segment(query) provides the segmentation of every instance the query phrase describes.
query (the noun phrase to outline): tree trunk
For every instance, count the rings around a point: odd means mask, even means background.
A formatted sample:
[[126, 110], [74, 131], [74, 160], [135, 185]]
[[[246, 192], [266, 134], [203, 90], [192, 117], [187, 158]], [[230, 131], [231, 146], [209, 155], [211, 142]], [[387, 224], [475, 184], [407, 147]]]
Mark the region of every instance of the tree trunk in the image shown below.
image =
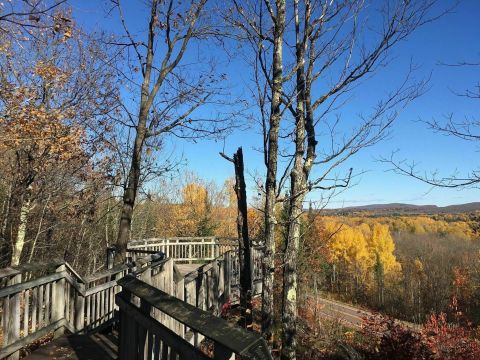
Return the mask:
[[150, 93], [150, 85], [153, 62], [154, 30], [157, 17], [157, 0], [152, 1], [147, 46], [147, 54], [145, 67], [145, 71], [141, 88], [139, 113], [135, 139], [132, 154], [132, 158], [128, 176], [126, 188], [124, 189], [123, 204], [119, 224], [119, 229], [117, 238], [115, 259], [116, 263], [124, 262], [127, 246], [129, 240], [135, 202], [139, 184], [141, 172], [141, 163], [143, 148], [147, 132], [147, 124], [148, 114], [153, 102], [155, 95]]
[[30, 248], [30, 253], [28, 258], [28, 262], [31, 263], [35, 252], [35, 248], [41, 232], [41, 230], [45, 216], [46, 210], [51, 197], [51, 193], [49, 195], [45, 202], [40, 219], [35, 237]]
[[125, 257], [127, 246], [129, 239], [135, 201], [138, 189], [141, 171], [141, 162], [143, 147], [145, 139], [146, 131], [147, 111], [144, 110], [144, 106], [142, 103], [141, 107], [132, 156], [131, 164], [128, 176], [127, 185], [124, 191], [123, 202], [119, 224], [119, 228], [116, 246], [116, 263], [121, 263], [125, 261]]
[[[315, 156], [315, 149], [316, 143], [313, 123], [313, 112], [311, 106], [310, 92], [311, 88], [311, 73], [305, 74], [305, 55], [307, 47], [308, 33], [301, 35], [298, 0], [294, 0], [294, 10], [296, 41], [296, 98], [295, 121], [295, 150], [293, 166], [290, 175], [291, 182], [289, 211], [288, 218], [288, 231], [284, 258], [282, 320], [282, 345], [281, 360], [296, 360], [297, 310], [297, 257], [301, 234], [301, 218], [303, 211], [303, 204], [308, 188], [307, 184], [310, 172]], [[305, 24], [308, 24], [310, 17], [310, 7], [306, 5], [305, 18]], [[303, 31], [307, 31], [307, 25]], [[306, 139], [308, 144], [306, 149]]]
[[[288, 229], [284, 259], [283, 283], [282, 334], [282, 348], [281, 359], [289, 360], [296, 358], [296, 329], [297, 307], [297, 255], [299, 250], [299, 246], [301, 231], [301, 218], [303, 210], [303, 202], [305, 195], [305, 176], [303, 166], [303, 158], [305, 151], [305, 127], [304, 104], [304, 89], [305, 79], [303, 66], [299, 66], [297, 73], [297, 101], [296, 118], [295, 141], [296, 149], [294, 157], [294, 164], [290, 176], [291, 180], [290, 203], [288, 217]], [[297, 45], [297, 52], [302, 51]]]
[[283, 40], [283, 35], [285, 27], [285, 0], [277, 0], [277, 14], [274, 27], [273, 67], [272, 90], [271, 112], [270, 114], [266, 162], [267, 172], [265, 187], [266, 194], [265, 205], [265, 251], [263, 265], [262, 306], [262, 334], [271, 345], [273, 332], [273, 318], [274, 300], [273, 287], [274, 283], [275, 249], [275, 227], [276, 223], [275, 208], [277, 197], [276, 181], [277, 175], [278, 149], [278, 135], [281, 117], [281, 99], [283, 83], [283, 54], [282, 50]]
[[251, 257], [251, 245], [249, 237], [248, 224], [248, 214], [246, 190], [246, 186], [244, 176], [244, 164], [242, 147], [240, 147], [234, 155], [233, 159], [235, 170], [235, 191], [237, 199], [237, 229], [239, 240], [240, 281], [240, 304], [242, 312], [242, 317], [241, 322], [242, 326], [248, 329], [252, 329], [252, 280]]
[[30, 196], [31, 188], [29, 185], [22, 197], [20, 209], [18, 229], [14, 244], [12, 244], [12, 251], [11, 266], [19, 265], [21, 258], [22, 252], [25, 244], [25, 240], [28, 221], [28, 217], [30, 210], [31, 200]]
[[288, 240], [285, 254], [283, 278], [283, 297], [282, 320], [282, 348], [281, 359], [290, 360], [296, 358], [296, 335], [297, 301], [297, 256], [301, 232], [301, 227], [302, 203], [300, 199], [295, 199], [292, 203], [292, 208], [290, 212], [291, 221], [289, 220]]

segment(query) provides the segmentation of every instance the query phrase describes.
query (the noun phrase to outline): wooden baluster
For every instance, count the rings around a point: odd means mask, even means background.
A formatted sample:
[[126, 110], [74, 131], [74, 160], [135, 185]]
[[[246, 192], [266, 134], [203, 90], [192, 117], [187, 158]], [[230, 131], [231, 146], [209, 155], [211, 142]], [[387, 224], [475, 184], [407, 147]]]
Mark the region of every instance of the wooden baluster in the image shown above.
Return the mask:
[[225, 301], [231, 301], [230, 296], [231, 298], [231, 261], [230, 257], [231, 251], [224, 253], [224, 269], [225, 297]]
[[[6, 318], [4, 321], [4, 327], [3, 331], [4, 337], [4, 344], [7, 345], [14, 343], [20, 339], [20, 321], [21, 317], [20, 308], [20, 298], [23, 293], [19, 292], [8, 296], [5, 298], [4, 303], [5, 308], [4, 311], [4, 315]], [[12, 277], [7, 281], [7, 286], [21, 283], [22, 279], [22, 274], [18, 274]], [[19, 351], [16, 351], [6, 358], [10, 360], [15, 360], [19, 359]]]
[[103, 308], [104, 314], [104, 322], [108, 321], [109, 317], [110, 298], [110, 292], [111, 288], [107, 288], [109, 289], [104, 290], [104, 304]]
[[220, 314], [221, 308], [219, 305], [219, 274], [219, 270], [218, 261], [214, 260], [211, 274], [212, 276], [212, 303], [214, 314], [218, 316]]
[[31, 289], [28, 289], [24, 291], [24, 308], [23, 327], [23, 335], [24, 337], [28, 335], [29, 331], [29, 319], [30, 313], [29, 315], [30, 301], [30, 295]]
[[104, 310], [105, 304], [105, 292], [103, 289], [100, 293], [100, 304], [98, 312], [99, 316], [98, 318], [100, 319], [99, 324], [103, 323], [104, 322], [103, 315], [105, 314]]
[[39, 292], [38, 297], [38, 327], [39, 329], [43, 328], [45, 324], [44, 319], [44, 285], [40, 285], [38, 288]]
[[[77, 292], [76, 294], [75, 303], [75, 329], [78, 333], [79, 332], [83, 331], [85, 327], [85, 297], [81, 292]], [[80, 290], [85, 293], [85, 284], [79, 284]], [[88, 314], [87, 317], [88, 319]]]
[[70, 283], [69, 285], [70, 291], [70, 295], [69, 306], [70, 304], [69, 311], [69, 320], [72, 327], [75, 328], [75, 317], [74, 319], [75, 313], [75, 304], [76, 298], [75, 296], [77, 291], [76, 290]]
[[159, 360], [160, 358], [161, 346], [162, 346], [160, 338], [157, 334], [154, 339], [154, 349], [153, 351], [154, 355], [153, 360]]
[[94, 312], [94, 325], [95, 327], [99, 325], [99, 317], [100, 319], [99, 312], [100, 305], [99, 302], [99, 298], [100, 294], [98, 291], [94, 296], [95, 311]]
[[[138, 359], [142, 359], [146, 353], [148, 349], [147, 336], [147, 329], [139, 324], [135, 324], [137, 325], [136, 338], [138, 343], [137, 347], [138, 355]], [[139, 307], [141, 312], [146, 316], [150, 316], [151, 310], [151, 305], [146, 302], [142, 299], [140, 299], [140, 305]]]
[[[65, 284], [66, 282], [64, 276], [56, 281], [52, 285], [52, 313], [53, 311], [52, 318], [52, 322], [55, 322], [64, 319], [65, 315]], [[61, 336], [65, 330], [62, 328], [55, 330], [55, 337]], [[59, 273], [65, 271], [65, 263], [57, 267], [56, 272]], [[47, 304], [48, 307], [48, 301]]]
[[50, 300], [51, 288], [52, 284], [50, 283], [49, 283], [45, 285], [44, 292], [45, 297], [44, 308], [45, 308], [44, 313], [45, 325], [49, 325], [50, 324], [51, 312], [51, 304]]
[[70, 313], [70, 295], [71, 297], [70, 284], [67, 282], [65, 282], [65, 307], [64, 316], [68, 323], [71, 324]]
[[89, 296], [85, 298], [86, 304], [86, 322], [85, 327], [86, 325], [86, 330], [90, 328], [91, 320], [91, 307], [92, 295], [89, 295]]
[[33, 334], [36, 330], [37, 324], [37, 319], [38, 299], [38, 287], [36, 287], [32, 289], [32, 299], [31, 303], [32, 305], [31, 324], [31, 331]]

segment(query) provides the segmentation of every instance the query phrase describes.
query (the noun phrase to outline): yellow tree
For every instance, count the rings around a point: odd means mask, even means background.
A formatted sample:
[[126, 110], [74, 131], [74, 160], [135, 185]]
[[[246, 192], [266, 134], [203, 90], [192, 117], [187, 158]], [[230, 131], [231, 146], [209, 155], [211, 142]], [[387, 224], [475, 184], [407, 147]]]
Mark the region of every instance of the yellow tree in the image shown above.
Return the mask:
[[176, 232], [177, 236], [212, 236], [217, 224], [213, 219], [212, 212], [212, 202], [206, 186], [202, 184], [197, 180], [188, 183], [183, 187], [181, 195], [181, 204], [173, 207], [175, 222], [177, 230]]
[[384, 268], [385, 273], [389, 273], [400, 269], [400, 265], [397, 261], [394, 255], [394, 251], [395, 247], [393, 239], [391, 236], [388, 225], [374, 223], [371, 233], [371, 237], [367, 241], [368, 245], [369, 259], [371, 264], [375, 264], [379, 260]]

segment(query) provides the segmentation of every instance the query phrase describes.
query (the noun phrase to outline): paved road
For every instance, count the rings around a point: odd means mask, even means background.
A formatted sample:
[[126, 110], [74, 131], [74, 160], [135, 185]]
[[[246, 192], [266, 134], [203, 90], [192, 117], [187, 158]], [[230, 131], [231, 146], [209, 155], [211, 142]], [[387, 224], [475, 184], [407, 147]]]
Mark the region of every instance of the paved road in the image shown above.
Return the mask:
[[322, 306], [320, 311], [321, 315], [326, 318], [339, 320], [345, 323], [345, 325], [360, 329], [364, 317], [371, 315], [372, 314], [368, 312], [354, 307], [353, 306], [336, 301], [329, 300], [321, 297], [318, 301]]
[[[364, 318], [373, 315], [373, 313], [363, 309], [357, 308], [349, 304], [347, 304], [337, 301], [330, 300], [323, 298], [321, 298], [318, 300], [321, 305], [323, 305], [320, 311], [321, 315], [326, 318], [339, 320], [345, 323], [345, 325], [358, 329], [360, 329]], [[415, 330], [419, 330], [421, 326], [417, 324], [399, 320], [395, 320]]]

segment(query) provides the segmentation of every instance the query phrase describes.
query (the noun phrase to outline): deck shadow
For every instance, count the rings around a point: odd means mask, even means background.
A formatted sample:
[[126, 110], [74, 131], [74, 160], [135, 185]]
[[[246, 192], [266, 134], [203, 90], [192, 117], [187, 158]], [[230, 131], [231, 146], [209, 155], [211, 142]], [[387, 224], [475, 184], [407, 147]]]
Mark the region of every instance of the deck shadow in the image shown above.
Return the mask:
[[108, 335], [103, 335], [98, 334], [94, 335], [74, 335], [62, 336], [45, 345], [40, 347], [27, 357], [25, 359], [32, 360], [60, 359], [77, 360], [102, 360], [117, 359], [116, 350], [115, 339]]

